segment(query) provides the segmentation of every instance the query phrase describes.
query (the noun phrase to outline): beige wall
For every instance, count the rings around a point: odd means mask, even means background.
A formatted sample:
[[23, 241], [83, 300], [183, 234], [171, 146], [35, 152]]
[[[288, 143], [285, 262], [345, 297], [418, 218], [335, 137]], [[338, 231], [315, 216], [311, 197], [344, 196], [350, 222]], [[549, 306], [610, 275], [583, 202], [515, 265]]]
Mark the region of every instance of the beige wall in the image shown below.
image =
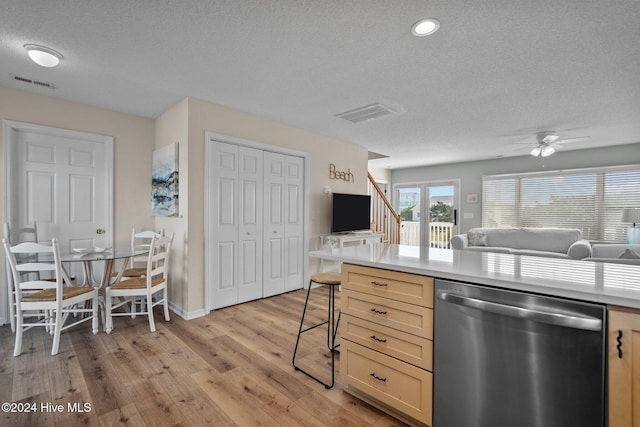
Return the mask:
[[[367, 193], [367, 149], [288, 126], [266, 119], [193, 98], [186, 98], [155, 120], [94, 107], [21, 91], [0, 87], [0, 120], [12, 120], [111, 136], [114, 138], [114, 191], [115, 195], [114, 238], [116, 243], [128, 244], [132, 226], [139, 229], [164, 228], [168, 233], [175, 232], [170, 292], [171, 305], [185, 317], [197, 316], [204, 311], [204, 139], [207, 131], [308, 153], [310, 165], [309, 201], [310, 205], [308, 242], [310, 251], [319, 248], [319, 234], [328, 233], [330, 228], [330, 196], [323, 192], [325, 186], [330, 186], [333, 192]], [[153, 218], [150, 213], [151, 163], [153, 150], [174, 142], [179, 142], [180, 179], [180, 218]], [[355, 183], [329, 179], [329, 163], [344, 171], [350, 169], [354, 176]], [[316, 260], [310, 260], [310, 272], [316, 271], [318, 264]], [[0, 216], [4, 219], [3, 196], [0, 200]], [[0, 176], [0, 196], [4, 190], [3, 176]]]
[[[0, 87], [0, 120], [10, 120], [111, 136], [114, 138], [114, 241], [128, 244], [132, 227], [152, 227], [154, 222], [150, 212], [150, 180], [151, 156], [155, 139], [154, 120], [94, 107], [21, 91]], [[1, 185], [0, 214], [4, 223], [4, 174], [0, 174]], [[0, 136], [0, 157], [4, 147]]]
[[[309, 187], [310, 217], [308, 243], [311, 250], [319, 248], [319, 234], [328, 233], [330, 228], [330, 197], [322, 192], [325, 186], [330, 186], [334, 192], [367, 193], [367, 149], [311, 133], [266, 119], [189, 97], [158, 119], [157, 134], [157, 146], [163, 146], [175, 140], [170, 127], [160, 127], [162, 121], [182, 121], [171, 117], [182, 116], [174, 110], [184, 111], [186, 101], [188, 113], [188, 152], [185, 156], [180, 148], [180, 211], [184, 218], [180, 220], [164, 219], [165, 229], [169, 232], [172, 223], [176, 232], [185, 232], [182, 251], [176, 250], [173, 255], [184, 264], [182, 283], [175, 283], [171, 292], [179, 292], [186, 303], [183, 307], [185, 317], [196, 315], [205, 308], [204, 293], [205, 282], [204, 273], [204, 157], [205, 135], [207, 131], [308, 153], [310, 161], [310, 183]], [[355, 183], [329, 179], [329, 163], [334, 163], [340, 171], [350, 169], [355, 178]], [[317, 271], [317, 261], [311, 260], [310, 271]], [[188, 179], [188, 188], [183, 187], [184, 179]]]
[[164, 229], [167, 234], [174, 233], [174, 240], [172, 244], [169, 291], [169, 298], [172, 308], [183, 315], [187, 308], [188, 288], [184, 285], [188, 282], [189, 255], [187, 251], [187, 238], [189, 211], [188, 207], [189, 193], [189, 180], [188, 173], [189, 151], [188, 116], [188, 103], [187, 98], [166, 112], [156, 120], [156, 149], [164, 147], [177, 141], [179, 150], [178, 156], [179, 160], [179, 218], [170, 218], [156, 217], [156, 230]]
[[[0, 87], [0, 121], [9, 120], [110, 136], [114, 139], [114, 243], [129, 245], [131, 227], [146, 228], [155, 226], [150, 210], [150, 180], [151, 158], [155, 140], [154, 120], [62, 100], [50, 97], [17, 90]], [[3, 252], [0, 256], [0, 316], [6, 312], [5, 267]], [[5, 211], [5, 190], [4, 173], [0, 173], [0, 219], [4, 223]], [[4, 149], [3, 132], [0, 132], [0, 164], [4, 164]]]

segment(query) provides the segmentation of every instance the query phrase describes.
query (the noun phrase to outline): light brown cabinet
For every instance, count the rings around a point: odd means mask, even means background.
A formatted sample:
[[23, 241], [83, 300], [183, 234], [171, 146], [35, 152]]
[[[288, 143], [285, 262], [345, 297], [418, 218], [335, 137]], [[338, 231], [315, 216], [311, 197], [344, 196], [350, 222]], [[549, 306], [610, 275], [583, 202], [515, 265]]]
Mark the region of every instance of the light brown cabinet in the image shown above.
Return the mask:
[[347, 264], [343, 264], [341, 306], [342, 317], [341, 332], [341, 379], [346, 385], [346, 391], [412, 424], [421, 425], [432, 425], [433, 287], [433, 278], [425, 276]]
[[640, 427], [640, 310], [634, 310], [616, 307], [609, 307], [608, 332], [609, 397], [609, 427]]

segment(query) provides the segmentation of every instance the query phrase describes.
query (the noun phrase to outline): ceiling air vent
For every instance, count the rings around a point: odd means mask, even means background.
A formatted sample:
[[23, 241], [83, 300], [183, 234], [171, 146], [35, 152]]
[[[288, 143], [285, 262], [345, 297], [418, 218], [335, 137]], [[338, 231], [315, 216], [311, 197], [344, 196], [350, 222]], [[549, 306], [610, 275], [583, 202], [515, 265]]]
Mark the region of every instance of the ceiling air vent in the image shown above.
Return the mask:
[[394, 114], [396, 114], [396, 111], [386, 105], [379, 103], [375, 103], [354, 109], [336, 115], [334, 116], [354, 123], [358, 123], [375, 119]]
[[25, 83], [31, 84], [42, 87], [51, 89], [55, 89], [55, 85], [52, 83], [40, 81], [28, 78], [15, 75], [12, 74], [11, 76], [14, 80]]

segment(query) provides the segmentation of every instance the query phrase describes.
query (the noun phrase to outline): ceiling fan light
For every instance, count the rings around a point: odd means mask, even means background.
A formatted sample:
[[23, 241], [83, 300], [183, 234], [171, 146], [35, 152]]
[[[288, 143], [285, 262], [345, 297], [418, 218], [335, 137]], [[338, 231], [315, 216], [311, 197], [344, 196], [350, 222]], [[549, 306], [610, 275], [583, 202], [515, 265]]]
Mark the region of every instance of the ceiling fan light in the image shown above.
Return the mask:
[[43, 46], [32, 44], [25, 44], [24, 47], [27, 51], [30, 58], [37, 64], [41, 66], [49, 68], [54, 67], [58, 65], [63, 56], [58, 52], [52, 49]]
[[552, 146], [546, 145], [548, 146], [544, 146], [541, 150], [541, 156], [543, 157], [547, 157], [551, 155], [555, 152], [555, 150]]
[[541, 153], [541, 147], [539, 146], [535, 146], [530, 152], [531, 155], [536, 157], [540, 155]]

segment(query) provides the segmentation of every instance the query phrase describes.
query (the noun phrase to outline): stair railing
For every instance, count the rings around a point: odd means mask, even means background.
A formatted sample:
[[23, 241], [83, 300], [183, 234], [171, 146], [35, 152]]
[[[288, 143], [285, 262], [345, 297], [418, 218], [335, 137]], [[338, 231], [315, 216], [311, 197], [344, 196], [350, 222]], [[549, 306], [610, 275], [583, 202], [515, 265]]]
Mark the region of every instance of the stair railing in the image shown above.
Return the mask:
[[399, 244], [400, 240], [400, 228], [401, 218], [395, 211], [388, 200], [386, 196], [369, 172], [368, 176], [369, 182], [369, 193], [371, 196], [371, 227], [373, 232], [378, 233], [384, 233], [383, 242]]

